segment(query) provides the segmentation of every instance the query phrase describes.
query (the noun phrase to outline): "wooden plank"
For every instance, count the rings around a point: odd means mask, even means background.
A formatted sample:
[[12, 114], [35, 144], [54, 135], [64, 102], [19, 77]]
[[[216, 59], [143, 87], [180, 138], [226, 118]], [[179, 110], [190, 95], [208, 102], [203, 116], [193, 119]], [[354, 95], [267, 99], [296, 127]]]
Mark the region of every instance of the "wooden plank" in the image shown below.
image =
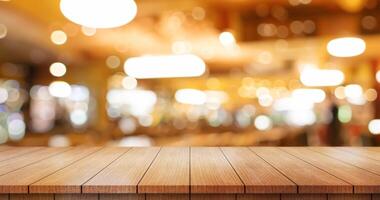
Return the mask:
[[237, 194], [237, 200], [280, 200], [280, 194]]
[[280, 199], [280, 194], [238, 194], [237, 196], [237, 200], [280, 200], [281, 198]]
[[0, 193], [28, 193], [28, 186], [44, 177], [49, 175], [62, 168], [67, 166], [80, 159], [100, 149], [99, 147], [93, 147], [89, 148], [76, 148], [71, 150], [46, 159], [36, 163], [6, 174], [1, 176], [0, 177]]
[[83, 193], [137, 193], [137, 185], [147, 170], [159, 151], [160, 147], [152, 147], [150, 148], [134, 148], [129, 151], [114, 162], [82, 186]]
[[190, 182], [189, 173], [189, 147], [165, 147], [161, 149], [156, 158], [138, 185], [138, 192], [141, 193], [189, 193], [189, 186]]
[[347, 147], [340, 147], [337, 149], [342, 150], [343, 150], [354, 154], [363, 157], [365, 157], [380, 161], [380, 152], [374, 150], [370, 148]]
[[36, 182], [29, 186], [29, 192], [32, 193], [81, 193], [81, 185], [83, 184], [107, 166], [119, 157], [129, 150], [129, 148], [106, 147], [96, 152], [83, 159], [80, 160], [67, 167], [52, 174]]
[[16, 148], [11, 148], [7, 150], [3, 151], [0, 151], [0, 161], [5, 161], [25, 154], [31, 153], [40, 149], [42, 148], [40, 147], [14, 147]]
[[9, 200], [9, 194], [0, 194], [0, 200]]
[[262, 147], [258, 148], [251, 148], [252, 151], [269, 163], [298, 185], [298, 192], [301, 193], [353, 193], [353, 186], [349, 184], [340, 179], [336, 178], [335, 176], [331, 175], [326, 172], [319, 169], [310, 164], [303, 161], [279, 149], [274, 147]]
[[372, 200], [380, 200], [380, 194], [372, 194]]
[[326, 200], [328, 199], [326, 194], [282, 194], [281, 196], [281, 200]]
[[145, 194], [99, 194], [99, 200], [145, 200]]
[[54, 200], [98, 200], [98, 194], [55, 194], [55, 196]]
[[189, 194], [146, 194], [146, 200], [190, 200]]
[[215, 147], [191, 147], [191, 193], [244, 193], [244, 185], [227, 160], [220, 149]]
[[245, 186], [245, 192], [248, 193], [297, 193], [297, 186], [291, 181], [270, 165], [247, 148], [245, 147], [223, 147], [222, 150], [225, 155], [243, 182]]
[[380, 176], [354, 166], [335, 159], [323, 154], [309, 150], [306, 148], [302, 148], [286, 147], [281, 149], [315, 166], [353, 185], [354, 187], [354, 193], [380, 193]]
[[371, 200], [371, 195], [369, 194], [329, 194], [328, 197], [329, 200]]
[[191, 194], [191, 200], [236, 200], [236, 195], [234, 194]]
[[361, 148], [374, 151], [380, 151], [380, 147], [376, 146], [375, 147], [371, 146], [367, 147], [359, 147]]
[[5, 145], [0, 145], [0, 152], [3, 151], [9, 150], [10, 149], [15, 148], [17, 147], [13, 147]]
[[54, 195], [52, 194], [10, 194], [10, 200], [54, 200]]
[[40, 161], [47, 158], [64, 152], [70, 150], [70, 148], [41, 148], [40, 150], [34, 151], [30, 153], [19, 156], [15, 158], [0, 162], [0, 175], [3, 175], [12, 171], [14, 171], [21, 168], [26, 166]]
[[310, 147], [311, 150], [327, 155], [333, 158], [347, 163], [366, 170], [376, 174], [380, 175], [380, 161], [378, 161], [365, 157], [360, 156], [343, 151], [336, 148], [328, 147]]

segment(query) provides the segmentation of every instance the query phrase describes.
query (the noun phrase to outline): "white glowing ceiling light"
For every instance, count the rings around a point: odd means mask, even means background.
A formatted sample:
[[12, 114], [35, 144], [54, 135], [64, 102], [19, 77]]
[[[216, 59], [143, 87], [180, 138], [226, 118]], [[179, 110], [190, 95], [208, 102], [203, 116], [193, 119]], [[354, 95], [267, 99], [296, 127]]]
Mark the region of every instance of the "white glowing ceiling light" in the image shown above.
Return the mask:
[[265, 115], [260, 115], [256, 117], [254, 121], [254, 124], [257, 129], [263, 131], [268, 130], [272, 128], [273, 124], [272, 120], [267, 116]]
[[326, 95], [324, 91], [320, 89], [297, 89], [292, 92], [292, 96], [299, 99], [302, 99], [313, 102], [314, 103], [320, 103], [324, 101], [326, 97]]
[[181, 89], [176, 91], [175, 96], [176, 101], [180, 103], [192, 105], [197, 105], [210, 104], [219, 105], [226, 102], [229, 98], [228, 94], [223, 91], [213, 90], [209, 90], [203, 91], [195, 89]]
[[228, 47], [234, 46], [236, 42], [234, 37], [232, 33], [228, 32], [222, 32], [219, 36], [219, 40], [223, 46]]
[[301, 82], [306, 86], [315, 87], [336, 86], [342, 84], [344, 80], [344, 73], [339, 70], [322, 70], [311, 68], [307, 68], [303, 70], [302, 71], [300, 77]]
[[310, 101], [307, 101], [302, 98], [299, 98], [295, 96], [290, 96], [292, 97], [288, 97], [277, 99], [274, 104], [273, 107], [275, 111], [287, 111], [306, 110], [310, 110], [314, 108], [314, 102]]
[[374, 119], [370, 121], [368, 125], [368, 128], [371, 133], [375, 135], [376, 135], [380, 134], [380, 119]]
[[61, 98], [65, 98], [70, 96], [72, 91], [72, 90], [71, 86], [67, 83], [63, 81], [55, 81], [51, 83], [48, 88], [50, 95], [56, 97]]
[[51, 64], [49, 68], [50, 73], [54, 76], [57, 77], [61, 77], [65, 75], [67, 70], [65, 65], [64, 64], [59, 62], [54, 62], [56, 63]]
[[228, 101], [229, 97], [227, 93], [223, 91], [213, 90], [208, 90], [203, 92], [206, 94], [206, 103], [213, 104], [219, 104], [217, 105], [224, 103]]
[[127, 106], [128, 110], [132, 115], [137, 116], [142, 116], [149, 115], [152, 111], [157, 101], [157, 96], [153, 91], [136, 89], [132, 90], [118, 89], [112, 89], [114, 90], [110, 90], [107, 94], [107, 102], [111, 105], [117, 107], [123, 106]]
[[128, 23], [134, 19], [137, 13], [137, 6], [134, 0], [60, 0], [60, 9], [64, 16], [71, 21], [75, 23], [86, 27], [97, 28], [112, 28], [119, 27]]
[[130, 104], [128, 105], [142, 104], [146, 106], [152, 106], [156, 103], [157, 99], [157, 98], [156, 94], [152, 91], [148, 90], [142, 90], [138, 89], [132, 90], [116, 89], [112, 89], [114, 90], [110, 90], [107, 94], [107, 99], [108, 103], [113, 104]]
[[287, 124], [294, 126], [305, 126], [314, 124], [316, 121], [316, 116], [313, 110], [295, 110], [287, 113], [286, 116], [285, 120]]
[[135, 57], [127, 59], [124, 65], [124, 70], [127, 75], [138, 79], [161, 78], [188, 77], [195, 77], [203, 75], [205, 71], [206, 66], [203, 60], [199, 57], [195, 55], [189, 54], [182, 54], [180, 55], [152, 56], [147, 56]]
[[175, 96], [176, 101], [180, 103], [194, 105], [202, 105], [206, 103], [207, 99], [207, 95], [202, 91], [194, 89], [181, 89], [176, 91]]
[[363, 94], [363, 90], [361, 86], [357, 84], [351, 84], [347, 85], [344, 89], [344, 93], [347, 98], [357, 98], [362, 96]]
[[356, 56], [361, 54], [365, 51], [366, 47], [366, 45], [365, 41], [359, 38], [353, 37], [345, 37], [341, 38], [337, 38], [330, 41], [327, 45], [327, 50], [330, 55], [337, 57], [351, 57]]
[[364, 105], [366, 102], [366, 100], [363, 95], [363, 89], [360, 85], [356, 84], [348, 84], [344, 89], [344, 94], [346, 97], [348, 102], [355, 105]]

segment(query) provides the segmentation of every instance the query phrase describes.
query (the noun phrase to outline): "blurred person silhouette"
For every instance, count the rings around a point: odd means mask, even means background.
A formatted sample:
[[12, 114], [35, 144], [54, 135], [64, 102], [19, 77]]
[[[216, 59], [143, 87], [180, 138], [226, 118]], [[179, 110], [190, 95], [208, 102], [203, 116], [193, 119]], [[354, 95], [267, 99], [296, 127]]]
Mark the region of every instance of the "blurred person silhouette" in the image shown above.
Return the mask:
[[330, 107], [331, 116], [332, 116], [330, 123], [328, 124], [327, 131], [327, 142], [326, 140], [327, 145], [332, 146], [340, 146], [344, 144], [344, 140], [342, 136], [341, 131], [342, 129], [341, 124], [338, 118], [338, 107], [337, 105], [333, 100], [332, 103]]

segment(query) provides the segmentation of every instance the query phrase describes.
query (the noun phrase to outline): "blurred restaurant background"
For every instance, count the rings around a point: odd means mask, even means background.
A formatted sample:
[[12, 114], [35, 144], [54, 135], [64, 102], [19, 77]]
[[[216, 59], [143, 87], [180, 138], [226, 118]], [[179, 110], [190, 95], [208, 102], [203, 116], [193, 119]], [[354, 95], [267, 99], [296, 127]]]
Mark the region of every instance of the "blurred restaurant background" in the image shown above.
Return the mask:
[[286, 146], [309, 145], [330, 145], [375, 146], [380, 144], [380, 0], [374, 0], [126, 0], [0, 0], [0, 144], [27, 146], [35, 145], [56, 146], [99, 145], [134, 146], [174, 145], [181, 146], [256, 146], [271, 145]]

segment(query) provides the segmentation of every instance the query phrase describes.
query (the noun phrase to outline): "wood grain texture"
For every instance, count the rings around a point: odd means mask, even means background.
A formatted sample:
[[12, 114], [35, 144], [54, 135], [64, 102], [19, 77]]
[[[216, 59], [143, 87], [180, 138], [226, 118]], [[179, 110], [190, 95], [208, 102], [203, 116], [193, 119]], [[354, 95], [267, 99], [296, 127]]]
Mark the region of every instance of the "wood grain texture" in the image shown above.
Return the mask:
[[146, 194], [146, 200], [190, 200], [189, 194]]
[[234, 194], [191, 194], [191, 200], [236, 200], [236, 195]]
[[42, 148], [40, 147], [16, 147], [14, 148], [10, 148], [4, 151], [0, 151], [0, 161], [5, 161], [25, 154], [31, 153], [40, 149]]
[[281, 200], [327, 200], [328, 198], [326, 194], [282, 194], [281, 196]]
[[10, 194], [10, 200], [54, 200], [54, 195], [52, 194]]
[[192, 147], [191, 150], [191, 193], [244, 193], [244, 186], [242, 182], [234, 170], [229, 163], [220, 149], [215, 147]]
[[281, 198], [280, 194], [238, 194], [236, 199], [239, 200], [280, 200]]
[[321, 169], [353, 185], [354, 187], [354, 193], [380, 193], [380, 176], [354, 166], [335, 159], [323, 154], [309, 150], [307, 148], [303, 148], [285, 147], [281, 149]]
[[357, 148], [361, 148], [374, 151], [378, 151], [379, 153], [380, 149], [379, 146], [375, 146], [377, 147], [355, 147]]
[[71, 165], [64, 168], [36, 182], [29, 186], [29, 192], [32, 193], [81, 193], [81, 185], [90, 179], [116, 159], [129, 150], [128, 148], [106, 147], [76, 162]]
[[54, 199], [55, 200], [98, 200], [98, 194], [55, 194]]
[[9, 194], [0, 194], [0, 200], [9, 200]]
[[299, 193], [353, 193], [353, 186], [334, 176], [328, 173], [317, 168], [312, 165], [301, 160], [277, 148], [273, 147], [262, 147], [258, 148], [251, 148], [252, 151], [269, 163], [284, 174], [287, 177], [297, 184]]
[[[0, 152], [10, 152], [14, 156], [0, 162], [0, 200], [22, 199], [61, 200], [66, 199], [97, 200], [101, 198], [105, 200], [158, 200], [171, 199], [175, 200], [228, 199], [244, 200], [253, 199], [259, 200], [264, 199], [352, 199], [356, 200], [373, 199], [379, 199], [380, 187], [380, 162], [377, 158], [380, 148], [314, 147], [257, 147], [253, 148], [239, 147], [169, 147], [129, 148], [107, 147], [40, 148], [34, 151], [27, 151], [23, 147], [20, 154], [13, 147]], [[299, 194], [291, 194], [286, 192], [296, 192], [296, 187]], [[14, 193], [23, 193], [18, 195]], [[42, 193], [51, 193], [46, 195]]]
[[336, 148], [330, 147], [310, 147], [311, 150], [327, 155], [333, 158], [347, 163], [366, 170], [376, 174], [380, 175], [380, 161], [377, 161], [369, 158], [356, 155]]
[[33, 183], [51, 174], [60, 169], [65, 167], [82, 158], [98, 150], [98, 147], [92, 147], [90, 148], [76, 148], [57, 155], [43, 160], [39, 162], [32, 164], [17, 170], [6, 174], [0, 177], [0, 193], [28, 193], [28, 186]]
[[145, 173], [150, 165], [153, 161], [160, 149], [159, 147], [152, 147], [150, 148], [134, 148], [129, 151], [114, 162], [82, 186], [82, 192], [85, 193], [137, 193], [137, 185], [142, 178]]
[[222, 150], [229, 161], [243, 182], [245, 186], [245, 192], [248, 193], [297, 193], [297, 186], [291, 181], [270, 165], [247, 148], [245, 147], [223, 147]]
[[5, 145], [0, 145], [0, 152], [3, 151], [9, 150], [10, 149], [15, 148], [17, 147], [13, 147]]
[[337, 149], [349, 152], [356, 155], [363, 157], [372, 158], [370, 159], [379, 160], [380, 162], [380, 151], [375, 151], [375, 149], [362, 147], [338, 147]]
[[5, 174], [16, 170], [31, 164], [38, 162], [47, 158], [64, 152], [70, 150], [70, 148], [42, 148], [36, 151], [16, 157], [15, 158], [0, 162], [0, 175], [4, 175]]
[[145, 194], [100, 194], [99, 196], [99, 200], [145, 200]]
[[160, 151], [150, 167], [138, 185], [138, 192], [141, 193], [189, 193], [190, 177], [190, 169], [189, 151], [190, 151], [188, 147], [163, 147]]
[[369, 194], [338, 194], [340, 195], [336, 194], [329, 194], [328, 197], [329, 200], [371, 200], [371, 195]]
[[380, 200], [380, 194], [372, 194], [372, 200]]

